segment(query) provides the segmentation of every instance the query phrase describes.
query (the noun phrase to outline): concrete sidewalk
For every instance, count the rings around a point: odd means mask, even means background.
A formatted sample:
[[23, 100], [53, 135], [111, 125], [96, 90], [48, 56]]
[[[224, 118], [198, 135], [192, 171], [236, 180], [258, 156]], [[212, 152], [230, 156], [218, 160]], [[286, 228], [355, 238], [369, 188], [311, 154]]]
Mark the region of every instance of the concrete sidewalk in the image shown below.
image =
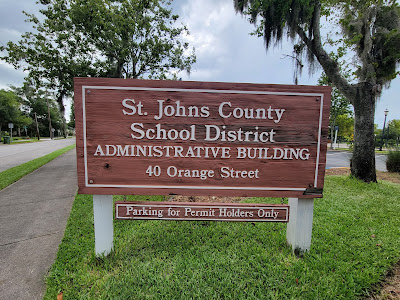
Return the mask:
[[44, 279], [56, 256], [57, 250], [63, 236], [66, 224], [77, 189], [76, 166], [76, 150], [72, 150], [47, 164], [13, 184], [0, 191], [0, 299], [42, 299], [45, 288], [45, 283]]

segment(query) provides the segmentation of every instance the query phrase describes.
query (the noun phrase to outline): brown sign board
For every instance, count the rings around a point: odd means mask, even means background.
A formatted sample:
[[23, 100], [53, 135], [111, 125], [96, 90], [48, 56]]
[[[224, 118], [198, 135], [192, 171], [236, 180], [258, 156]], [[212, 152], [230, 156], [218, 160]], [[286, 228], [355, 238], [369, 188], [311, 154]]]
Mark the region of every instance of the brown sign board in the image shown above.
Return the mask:
[[328, 124], [331, 88], [320, 86], [305, 86], [232, 83], [91, 78], [75, 78], [75, 111], [76, 123], [79, 193], [90, 194], [128, 194], [161, 195], [171, 194], [190, 195], [286, 197], [316, 198], [322, 197], [327, 147]]
[[255, 222], [288, 222], [289, 218], [289, 205], [267, 204], [227, 203], [208, 203], [174, 202], [154, 202], [150, 201], [142, 202], [127, 202], [119, 201], [115, 203], [115, 219], [124, 220], [172, 220], [195, 221], [232, 221]]

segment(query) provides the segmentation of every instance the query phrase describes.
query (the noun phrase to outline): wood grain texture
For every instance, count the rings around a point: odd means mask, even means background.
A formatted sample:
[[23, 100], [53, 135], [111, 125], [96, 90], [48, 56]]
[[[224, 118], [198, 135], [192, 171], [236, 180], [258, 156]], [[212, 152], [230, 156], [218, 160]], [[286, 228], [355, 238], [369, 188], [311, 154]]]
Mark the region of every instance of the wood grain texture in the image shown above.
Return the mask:
[[[91, 78], [75, 78], [75, 113], [76, 121], [79, 193], [92, 194], [139, 194], [156, 195], [169, 194], [192, 195], [290, 197], [313, 198], [322, 197], [327, 146], [328, 124], [331, 88], [327, 87], [204, 82], [135, 80]], [[149, 176], [146, 171], [150, 168], [159, 168], [161, 174]], [[123, 99], [132, 99], [136, 102], [128, 101], [129, 107], [122, 105]], [[305, 195], [305, 190], [314, 189], [314, 194]], [[137, 110], [133, 115], [132, 106]], [[221, 134], [215, 139], [218, 130]], [[160, 117], [160, 106], [163, 113]]]

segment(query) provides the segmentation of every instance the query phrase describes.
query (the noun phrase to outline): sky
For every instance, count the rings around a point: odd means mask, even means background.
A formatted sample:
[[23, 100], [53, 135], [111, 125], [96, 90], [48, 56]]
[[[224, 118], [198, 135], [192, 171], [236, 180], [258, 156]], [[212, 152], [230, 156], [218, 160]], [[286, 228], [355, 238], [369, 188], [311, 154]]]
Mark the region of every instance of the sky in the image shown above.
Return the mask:
[[[197, 62], [193, 66], [190, 76], [184, 73], [179, 76], [184, 80], [257, 83], [274, 84], [293, 84], [293, 75], [294, 69], [292, 60], [285, 55], [291, 55], [292, 49], [291, 45], [288, 41], [266, 51], [263, 39], [249, 35], [256, 28], [239, 14], [234, 13], [233, 0], [174, 0], [173, 9], [180, 17], [180, 21], [188, 27], [190, 35], [187, 39], [196, 50]], [[17, 42], [23, 33], [32, 30], [32, 25], [24, 21], [26, 18], [22, 11], [39, 15], [40, 5], [34, 0], [0, 0], [0, 44], [5, 45], [9, 40]], [[379, 129], [383, 127], [385, 109], [389, 110], [387, 121], [400, 118], [400, 76], [392, 81], [390, 88], [384, 90], [376, 106], [375, 121]], [[26, 74], [20, 70], [15, 70], [12, 66], [0, 61], [0, 90], [12, 85], [21, 86]], [[322, 70], [317, 70], [310, 76], [306, 67], [297, 83], [303, 85], [316, 85]], [[70, 105], [66, 103], [67, 118], [69, 117]]]

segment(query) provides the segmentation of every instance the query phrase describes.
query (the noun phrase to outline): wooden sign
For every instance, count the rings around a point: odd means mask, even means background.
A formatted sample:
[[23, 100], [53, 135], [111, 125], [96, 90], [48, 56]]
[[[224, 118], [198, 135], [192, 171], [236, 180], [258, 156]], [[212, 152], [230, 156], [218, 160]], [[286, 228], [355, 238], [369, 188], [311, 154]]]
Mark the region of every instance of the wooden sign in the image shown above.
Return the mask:
[[76, 121], [79, 193], [94, 194], [135, 194], [158, 195], [169, 194], [192, 195], [286, 197], [314, 198], [322, 196], [324, 178], [331, 88], [327, 87], [225, 83], [90, 78], [75, 78], [75, 113]]
[[115, 218], [121, 220], [172, 220], [195, 221], [232, 221], [255, 222], [288, 222], [289, 218], [289, 207], [288, 205], [233, 203], [199, 203], [167, 202], [115, 202]]

